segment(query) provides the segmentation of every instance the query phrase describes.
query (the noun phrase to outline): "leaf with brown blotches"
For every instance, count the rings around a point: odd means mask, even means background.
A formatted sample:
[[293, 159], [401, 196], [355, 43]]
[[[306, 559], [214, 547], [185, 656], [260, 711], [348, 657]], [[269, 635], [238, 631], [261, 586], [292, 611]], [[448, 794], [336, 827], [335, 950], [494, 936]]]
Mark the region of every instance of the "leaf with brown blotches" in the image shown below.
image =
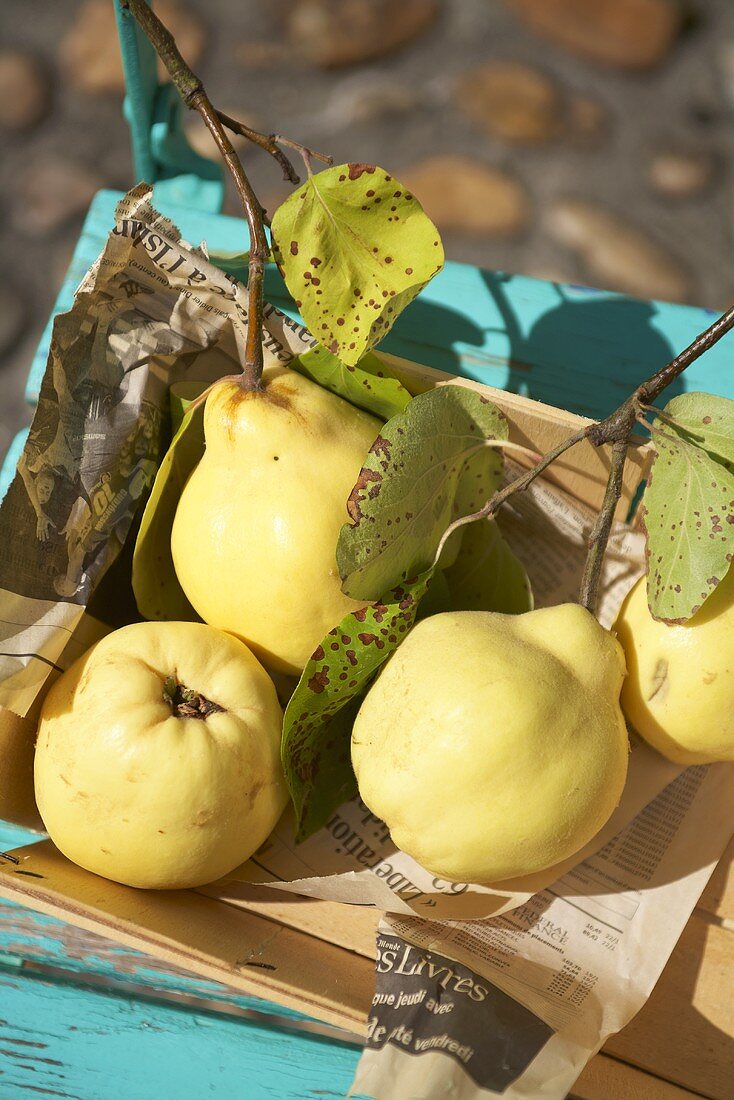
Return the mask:
[[425, 570], [432, 563], [444, 532], [455, 519], [477, 512], [500, 484], [503, 467], [501, 451], [490, 442], [507, 440], [508, 423], [499, 409], [476, 391], [459, 385], [444, 385], [415, 397], [403, 412], [389, 420], [373, 444], [347, 505], [353, 524], [342, 527], [337, 548], [337, 559], [345, 593], [356, 599], [371, 599]]
[[276, 260], [306, 324], [319, 343], [345, 364], [354, 365], [384, 338], [398, 316], [443, 265], [444, 255], [438, 231], [417, 201], [395, 178], [381, 168], [366, 164], [344, 164], [312, 176], [276, 210], [271, 226]]
[[382, 664], [403, 639], [414, 623], [419, 604], [431, 581], [432, 570], [412, 581], [400, 586], [381, 600], [349, 614], [328, 633], [309, 660], [285, 711], [281, 755], [287, 783], [295, 809], [298, 830], [297, 840], [304, 840], [323, 825], [333, 810], [354, 793], [354, 779], [350, 758], [351, 727], [363, 694]]
[[734, 554], [734, 401], [701, 393], [690, 393], [674, 398], [652, 425], [652, 439], [656, 454], [643, 500], [643, 520], [647, 536], [648, 567], [647, 590], [649, 607], [655, 618], [674, 623], [683, 623], [693, 616], [727, 573]]
[[411, 395], [387, 365], [375, 353], [368, 353], [354, 366], [345, 364], [323, 347], [315, 347], [301, 354], [290, 366], [318, 384], [371, 414], [387, 420], [405, 408], [411, 399]]

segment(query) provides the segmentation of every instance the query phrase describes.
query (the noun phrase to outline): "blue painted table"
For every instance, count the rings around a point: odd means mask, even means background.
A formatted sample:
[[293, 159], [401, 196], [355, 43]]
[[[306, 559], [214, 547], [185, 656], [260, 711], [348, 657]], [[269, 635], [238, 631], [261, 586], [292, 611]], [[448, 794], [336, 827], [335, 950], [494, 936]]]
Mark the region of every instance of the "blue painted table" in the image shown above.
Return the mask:
[[[165, 967], [142, 955], [14, 904], [0, 903], [0, 1100], [13, 1100], [34, 1094], [93, 1100], [156, 1100], [160, 1097], [296, 1098], [345, 1095], [358, 1057], [358, 1045], [313, 1033], [307, 1018]], [[636, 301], [598, 291], [487, 272], [450, 263], [400, 320], [383, 346], [396, 354], [598, 418], [615, 407], [635, 382], [667, 360], [712, 320], [712, 315], [697, 309]], [[678, 1098], [694, 1094], [727, 1100], [734, 1077], [730, 1012], [720, 974], [734, 959], [734, 893], [722, 869], [702, 900], [648, 1006], [590, 1065], [573, 1094], [588, 1098]], [[116, 193], [102, 192], [95, 198], [55, 310], [68, 309], [76, 285], [100, 250], [112, 223]], [[242, 222], [160, 203], [190, 240], [206, 239], [210, 249], [233, 252], [247, 248]], [[734, 397], [733, 337], [727, 337], [690, 370], [680, 385]], [[294, 308], [276, 271], [270, 270], [265, 291], [270, 300], [294, 316]], [[34, 403], [49, 347], [47, 332], [29, 372], [28, 399]], [[0, 824], [0, 852], [33, 839], [15, 826]], [[21, 444], [19, 437], [4, 466], [6, 484]]]

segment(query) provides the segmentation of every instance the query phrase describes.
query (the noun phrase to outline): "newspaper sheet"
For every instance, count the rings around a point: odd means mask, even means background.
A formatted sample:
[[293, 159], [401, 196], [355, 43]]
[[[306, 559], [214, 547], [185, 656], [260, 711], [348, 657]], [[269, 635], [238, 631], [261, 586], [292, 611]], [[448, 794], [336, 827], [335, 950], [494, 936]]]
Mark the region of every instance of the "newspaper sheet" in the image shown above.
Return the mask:
[[734, 766], [719, 764], [685, 769], [644, 811], [600, 850], [508, 914], [491, 920], [448, 923], [392, 917], [381, 922], [377, 942], [377, 986], [368, 1023], [368, 1040], [353, 1086], [353, 1094], [380, 1100], [479, 1100], [500, 1095], [507, 1100], [560, 1100], [607, 1037], [622, 1028], [642, 1006], [661, 973], [731, 834]]
[[[97, 584], [120, 552], [143, 497], [155, 476], [168, 419], [168, 386], [183, 379], [209, 381], [240, 370], [247, 335], [248, 300], [246, 287], [208, 262], [205, 252], [183, 243], [175, 226], [151, 208], [149, 188], [142, 183], [121, 200], [106, 248], [80, 286], [71, 311], [55, 319], [47, 368], [31, 429], [13, 481], [0, 506], [0, 705], [24, 716], [59, 660]], [[265, 366], [286, 363], [315, 342], [306, 329], [268, 305], [263, 323]]]

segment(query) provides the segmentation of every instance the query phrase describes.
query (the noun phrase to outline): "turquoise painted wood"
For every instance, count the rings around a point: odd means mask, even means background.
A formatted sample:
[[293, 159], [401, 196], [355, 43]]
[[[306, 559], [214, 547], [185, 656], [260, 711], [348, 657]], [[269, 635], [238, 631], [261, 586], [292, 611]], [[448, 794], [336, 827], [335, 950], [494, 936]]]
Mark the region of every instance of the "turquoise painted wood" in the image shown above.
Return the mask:
[[[394, 354], [597, 418], [610, 412], [640, 379], [668, 360], [714, 320], [715, 312], [692, 307], [641, 301], [603, 291], [488, 271], [450, 261], [402, 316], [381, 346]], [[171, 202], [154, 187], [154, 202], [177, 223], [186, 238], [194, 243], [205, 240], [211, 252], [242, 252], [250, 242], [242, 219], [210, 214]], [[103, 190], [94, 198], [53, 313], [69, 310], [78, 283], [101, 251], [114, 221], [114, 209], [121, 193]], [[734, 352], [734, 335], [730, 334], [688, 370], [678, 386], [734, 396], [734, 371], [728, 368]], [[28, 401], [35, 403], [46, 363], [51, 329], [51, 319], [33, 359], [27, 390]], [[290, 315], [298, 314], [277, 270], [271, 265], [266, 274], [266, 297]]]
[[[207, 1096], [248, 1100], [304, 1100], [308, 1097], [344, 1097], [353, 1076], [360, 1049], [355, 1043], [330, 1041], [298, 1030], [308, 1018], [256, 998], [244, 996], [221, 985], [159, 967], [151, 958], [17, 905], [0, 901], [0, 1097], [4, 1100], [27, 1097], [29, 1092], [82, 1100], [157, 1100], [174, 1096], [186, 1100]], [[4, 824], [0, 828], [0, 851], [37, 839], [36, 835]]]

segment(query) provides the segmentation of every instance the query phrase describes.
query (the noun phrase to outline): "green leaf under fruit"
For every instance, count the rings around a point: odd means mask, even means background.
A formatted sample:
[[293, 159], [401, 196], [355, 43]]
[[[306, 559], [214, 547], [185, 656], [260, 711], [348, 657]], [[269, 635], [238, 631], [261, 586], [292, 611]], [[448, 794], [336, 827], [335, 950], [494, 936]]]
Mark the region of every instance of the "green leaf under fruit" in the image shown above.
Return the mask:
[[478, 510], [500, 484], [504, 462], [500, 451], [487, 445], [489, 439], [507, 440], [508, 424], [500, 410], [477, 392], [465, 387], [449, 385], [436, 388], [413, 399], [404, 412], [392, 418], [384, 427], [370, 451], [347, 504], [353, 523], [342, 528], [337, 548], [337, 559], [345, 593], [356, 599], [372, 599], [430, 567], [443, 534], [453, 520]]
[[323, 347], [316, 347], [299, 356], [291, 365], [295, 370], [362, 409], [385, 420], [403, 410], [411, 400], [411, 395], [384, 362], [375, 353], [368, 353], [354, 366], [345, 364]]
[[271, 223], [276, 260], [306, 324], [318, 341], [343, 362], [353, 365], [385, 336], [400, 313], [443, 266], [444, 254], [438, 231], [415, 198], [394, 178], [379, 167], [363, 164], [345, 164], [328, 169], [311, 177], [277, 209]]
[[652, 438], [656, 453], [643, 501], [643, 520], [647, 535], [648, 561], [648, 602], [654, 618], [679, 624], [691, 618], [717, 586], [728, 570], [734, 554], [734, 401], [705, 394], [691, 393], [674, 398], [652, 425]]
[[160, 621], [198, 621], [198, 616], [183, 592], [175, 572], [171, 551], [171, 531], [177, 507], [184, 485], [204, 452], [203, 405], [198, 407], [184, 419], [185, 412], [189, 405], [206, 387], [208, 383], [194, 382], [180, 382], [171, 387], [170, 396], [171, 415], [174, 437], [159, 467], [152, 490], [144, 511], [133, 554], [132, 583], [138, 610], [145, 619]]
[[354, 792], [354, 780], [350, 759], [350, 736], [352, 723], [362, 695], [379, 668], [413, 625], [419, 604], [430, 583], [432, 570], [408, 583], [398, 587], [382, 600], [349, 614], [328, 634], [309, 660], [285, 711], [281, 753], [287, 783], [295, 809], [298, 826], [297, 840], [304, 840], [324, 824], [333, 810]]
[[502, 535], [496, 520], [487, 518], [472, 523], [461, 529], [463, 536], [461, 547], [454, 563], [444, 573], [448, 587], [451, 609], [456, 611], [471, 610], [493, 611], [509, 614], [520, 614], [533, 609], [532, 591], [526, 571]]

